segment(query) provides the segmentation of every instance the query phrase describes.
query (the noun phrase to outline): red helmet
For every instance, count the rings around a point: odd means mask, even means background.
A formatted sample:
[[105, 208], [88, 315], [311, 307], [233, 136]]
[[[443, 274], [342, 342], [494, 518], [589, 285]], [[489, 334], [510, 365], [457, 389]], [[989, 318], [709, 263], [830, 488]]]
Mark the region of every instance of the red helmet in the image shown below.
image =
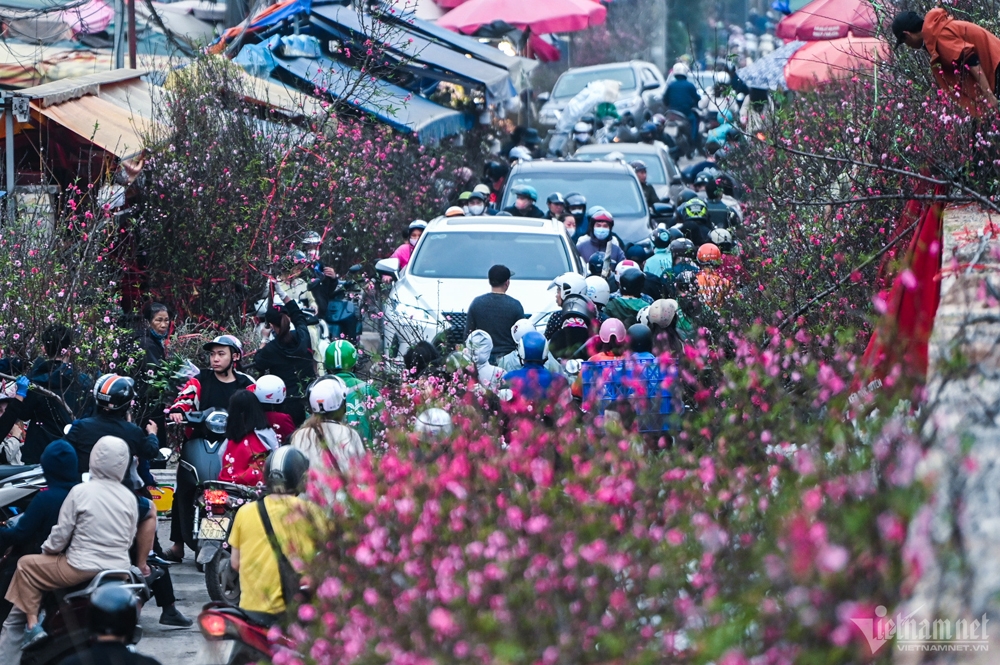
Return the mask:
[[699, 249], [697, 253], [697, 259], [699, 263], [712, 264], [719, 264], [722, 260], [722, 254], [718, 246], [712, 243], [704, 243]]

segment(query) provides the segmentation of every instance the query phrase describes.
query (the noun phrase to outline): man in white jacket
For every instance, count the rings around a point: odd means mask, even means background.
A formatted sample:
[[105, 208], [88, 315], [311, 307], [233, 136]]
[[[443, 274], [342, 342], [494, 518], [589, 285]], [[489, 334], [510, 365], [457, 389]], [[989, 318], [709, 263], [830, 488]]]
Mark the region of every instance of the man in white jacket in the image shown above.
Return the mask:
[[132, 457], [125, 441], [117, 437], [105, 436], [97, 441], [90, 454], [90, 480], [72, 488], [62, 504], [57, 523], [42, 546], [43, 554], [25, 556], [20, 559], [5, 598], [14, 605], [0, 633], [0, 662], [5, 665], [19, 663], [22, 640], [26, 644], [45, 635], [38, 623], [38, 614], [44, 592], [74, 586], [89, 581], [100, 571], [114, 569], [128, 570], [130, 563], [128, 551], [136, 532], [138, 509], [134, 494], [121, 484]]

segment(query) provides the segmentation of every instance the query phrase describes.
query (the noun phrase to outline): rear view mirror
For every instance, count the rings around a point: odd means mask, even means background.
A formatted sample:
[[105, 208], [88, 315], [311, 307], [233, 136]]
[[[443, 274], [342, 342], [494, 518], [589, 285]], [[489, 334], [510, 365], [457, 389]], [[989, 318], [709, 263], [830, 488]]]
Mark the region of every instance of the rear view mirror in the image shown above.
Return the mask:
[[664, 203], [653, 203], [653, 217], [668, 217], [673, 215], [674, 211], [673, 207], [671, 205]]
[[657, 89], [659, 86], [659, 84], [655, 82], [647, 82], [643, 84], [641, 91], [644, 92]]
[[400, 267], [400, 262], [398, 258], [388, 258], [379, 260], [375, 265], [375, 269], [378, 274], [384, 277], [388, 277], [394, 279], [398, 279]]
[[550, 98], [550, 93], [548, 92], [543, 92], [537, 95], [537, 100], [540, 102], [547, 102]]

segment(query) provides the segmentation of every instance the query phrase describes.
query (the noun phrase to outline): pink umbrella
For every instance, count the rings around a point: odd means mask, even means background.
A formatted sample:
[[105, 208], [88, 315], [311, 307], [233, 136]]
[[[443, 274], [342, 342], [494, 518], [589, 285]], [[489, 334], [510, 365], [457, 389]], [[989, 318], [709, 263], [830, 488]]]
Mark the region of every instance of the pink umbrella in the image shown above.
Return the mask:
[[438, 20], [438, 25], [454, 31], [469, 34], [473, 33], [481, 26], [497, 20], [502, 20], [520, 29], [530, 28], [532, 32], [537, 34], [567, 32], [581, 30], [604, 23], [606, 16], [606, 8], [590, 0], [468, 0]]
[[813, 89], [820, 85], [839, 78], [847, 78], [859, 71], [873, 71], [876, 62], [887, 58], [890, 50], [889, 44], [881, 39], [869, 37], [850, 37], [841, 39], [811, 42], [796, 51], [789, 59], [784, 68], [784, 75], [788, 89], [797, 91]]
[[835, 39], [846, 37], [849, 32], [857, 36], [874, 36], [877, 20], [873, 7], [868, 0], [815, 0], [804, 7], [781, 20], [777, 25], [776, 36], [784, 40], [815, 41]]
[[440, 7], [444, 9], [452, 9], [464, 3], [467, 0], [435, 0], [436, 4]]

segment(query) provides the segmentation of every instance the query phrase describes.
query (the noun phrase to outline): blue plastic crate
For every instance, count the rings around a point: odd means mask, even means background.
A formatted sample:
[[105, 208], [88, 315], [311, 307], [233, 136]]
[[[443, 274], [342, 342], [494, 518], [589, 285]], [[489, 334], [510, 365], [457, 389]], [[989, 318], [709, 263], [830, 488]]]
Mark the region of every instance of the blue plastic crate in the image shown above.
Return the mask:
[[581, 372], [584, 402], [592, 404], [600, 415], [613, 404], [627, 402], [636, 415], [640, 431], [663, 431], [669, 429], [668, 416], [674, 412], [675, 406], [671, 390], [664, 385], [664, 378], [676, 379], [676, 367], [662, 369], [657, 360], [622, 359], [618, 360], [590, 362], [583, 363]]

